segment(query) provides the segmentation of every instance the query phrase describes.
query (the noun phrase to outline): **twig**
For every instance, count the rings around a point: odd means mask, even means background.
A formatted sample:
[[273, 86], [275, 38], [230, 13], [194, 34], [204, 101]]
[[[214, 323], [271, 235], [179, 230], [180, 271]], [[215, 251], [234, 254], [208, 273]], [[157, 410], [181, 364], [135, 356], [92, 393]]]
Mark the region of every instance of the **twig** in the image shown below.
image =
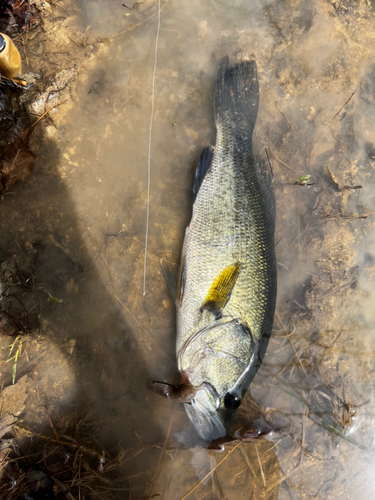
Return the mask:
[[11, 170], [12, 170], [15, 164], [19, 154], [20, 150], [21, 149], [18, 149], [15, 157], [12, 164]]
[[303, 458], [303, 454], [305, 450], [305, 446], [304, 448], [305, 442], [305, 423], [307, 419], [308, 415], [308, 407], [306, 407], [303, 413], [302, 426], [301, 446], [301, 463], [302, 465]]
[[160, 8], [160, 12], [156, 12], [144, 20], [139, 23], [134, 25], [127, 29], [111, 37], [107, 38], [107, 40], [111, 40], [126, 33], [135, 29], [145, 23], [152, 18], [161, 13], [161, 12], [165, 7], [168, 4], [169, 0], [166, 0], [166, 1], [162, 7]]
[[244, 448], [242, 443], [241, 442], [240, 449], [247, 465], [254, 478], [256, 479], [257, 477], [254, 470], [253, 469], [248, 456]]
[[100, 460], [104, 457], [95, 450], [86, 447], [77, 443], [59, 440], [53, 439], [49, 436], [47, 436], [31, 431], [18, 422], [15, 426], [19, 428], [24, 432], [29, 435], [34, 436], [53, 442], [57, 443], [61, 446], [63, 445], [70, 446], [74, 448], [78, 449], [85, 453], [95, 456]]
[[53, 424], [49, 411], [47, 407], [48, 406], [45, 406], [45, 410], [51, 427], [56, 440], [59, 445], [61, 445], [60, 440], [56, 431]]
[[205, 498], [209, 495], [213, 493], [211, 489], [210, 491], [209, 491], [201, 497], [200, 496], [199, 500], [203, 500]]
[[264, 455], [268, 454], [271, 450], [275, 448], [284, 438], [282, 438], [278, 441], [272, 446], [259, 456], [262, 457]]
[[258, 444], [254, 443], [255, 448], [259, 464], [261, 474], [264, 486], [267, 487], [265, 477], [263, 469], [260, 458], [258, 450], [257, 445]]
[[277, 161], [282, 165], [286, 167], [289, 170], [294, 173], [295, 173], [297, 172], [284, 162], [274, 155], [273, 155], [276, 160]]
[[57, 107], [66, 102], [68, 101], [66, 100], [64, 100], [51, 107], [46, 111], [31, 125], [29, 129], [28, 128], [24, 134], [24, 137], [28, 134], [33, 127], [53, 109]]
[[266, 147], [265, 150], [269, 164], [271, 171], [272, 177], [274, 177], [273, 169], [272, 166], [269, 155]]
[[117, 110], [117, 112], [121, 110], [127, 103], [132, 97], [132, 96], [128, 98]]
[[286, 117], [280, 110], [278, 110], [279, 112], [287, 123], [290, 129], [291, 132], [293, 128], [293, 126]]
[[341, 186], [334, 175], [332, 171], [330, 169], [328, 165], [327, 168], [327, 169], [332, 180], [336, 185], [338, 190], [339, 191], [348, 190], [352, 190], [361, 189], [362, 187], [361, 185], [351, 186], [347, 185]]
[[357, 90], [355, 90], [351, 95], [347, 101], [345, 103], [338, 111], [333, 117], [325, 126], [322, 131], [319, 135], [316, 141], [313, 146], [309, 155], [310, 159], [315, 148], [321, 137], [327, 128], [330, 124], [340, 113], [346, 106], [350, 101], [355, 94]]
[[337, 117], [342, 110], [350, 101], [355, 94], [357, 90], [355, 90], [351, 95], [347, 101], [345, 103], [334, 116], [327, 124], [326, 127]]

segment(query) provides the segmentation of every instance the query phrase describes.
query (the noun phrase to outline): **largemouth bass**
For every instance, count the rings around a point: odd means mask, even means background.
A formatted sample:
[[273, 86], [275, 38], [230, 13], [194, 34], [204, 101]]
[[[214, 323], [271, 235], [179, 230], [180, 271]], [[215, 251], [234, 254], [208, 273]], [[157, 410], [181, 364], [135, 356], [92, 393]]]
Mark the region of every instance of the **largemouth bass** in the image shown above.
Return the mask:
[[[276, 298], [276, 266], [274, 244], [275, 206], [269, 166], [265, 161], [254, 157], [252, 146], [252, 135], [256, 120], [259, 100], [259, 88], [255, 61], [243, 62], [232, 68], [225, 57], [218, 71], [215, 95], [215, 119], [217, 134], [215, 147], [209, 146], [203, 150], [196, 170], [193, 191], [193, 208], [191, 221], [186, 230], [176, 291], [177, 319], [177, 338], [176, 349], [178, 365], [183, 381], [177, 386], [159, 382], [149, 382], [149, 388], [160, 394], [184, 403], [187, 414], [202, 438], [207, 441], [225, 436], [229, 425], [264, 357], [272, 330]], [[173, 266], [164, 261], [164, 270], [167, 277], [173, 277]]]

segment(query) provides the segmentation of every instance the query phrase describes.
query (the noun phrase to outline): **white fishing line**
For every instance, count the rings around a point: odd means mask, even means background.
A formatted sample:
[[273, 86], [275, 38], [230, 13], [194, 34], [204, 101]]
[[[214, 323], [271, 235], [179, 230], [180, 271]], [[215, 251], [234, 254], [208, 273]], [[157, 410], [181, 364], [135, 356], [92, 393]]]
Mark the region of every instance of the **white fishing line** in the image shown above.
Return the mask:
[[152, 96], [151, 113], [149, 131], [148, 163], [148, 172], [147, 193], [146, 216], [146, 230], [145, 239], [144, 262], [143, 291], [143, 295], [147, 294], [146, 293], [146, 278], [147, 256], [148, 241], [149, 223], [149, 213], [150, 191], [151, 165], [151, 151], [152, 133], [152, 129], [154, 110], [155, 83], [157, 63], [158, 45], [160, 30], [160, 24], [161, 0], [159, 0], [158, 7], [158, 22], [156, 38], [155, 45], [155, 56], [153, 76], [152, 87]]

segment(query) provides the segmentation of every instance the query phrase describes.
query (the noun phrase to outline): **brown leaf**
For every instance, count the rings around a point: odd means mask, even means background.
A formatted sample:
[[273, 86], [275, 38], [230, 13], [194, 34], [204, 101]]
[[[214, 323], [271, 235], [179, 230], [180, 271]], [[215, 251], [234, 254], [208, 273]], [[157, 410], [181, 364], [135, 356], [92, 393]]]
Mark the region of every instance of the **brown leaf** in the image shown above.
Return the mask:
[[1, 415], [0, 422], [0, 438], [1, 438], [11, 430], [13, 426], [18, 420], [15, 416], [9, 413], [5, 412]]
[[0, 194], [2, 194], [9, 189], [11, 185], [18, 181], [24, 181], [31, 175], [36, 158], [36, 155], [25, 149], [19, 150], [16, 153], [12, 162], [5, 158], [0, 161]]
[[27, 387], [27, 375], [24, 375], [16, 384], [5, 387], [0, 395], [0, 418], [2, 419], [5, 414], [10, 414], [16, 417], [24, 410], [25, 406], [25, 401], [27, 397], [26, 391]]

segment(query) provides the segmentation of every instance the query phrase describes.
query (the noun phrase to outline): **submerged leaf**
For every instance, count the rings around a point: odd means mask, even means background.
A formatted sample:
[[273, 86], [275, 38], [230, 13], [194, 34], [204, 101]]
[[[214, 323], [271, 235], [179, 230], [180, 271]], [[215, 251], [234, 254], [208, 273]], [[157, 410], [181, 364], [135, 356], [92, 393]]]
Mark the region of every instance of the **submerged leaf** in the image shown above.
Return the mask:
[[62, 304], [63, 302], [63, 300], [56, 298], [49, 294], [47, 301], [50, 302], [59, 303], [57, 304]]
[[295, 183], [302, 186], [307, 185], [311, 176], [312, 175], [306, 174], [304, 175], [302, 175]]

